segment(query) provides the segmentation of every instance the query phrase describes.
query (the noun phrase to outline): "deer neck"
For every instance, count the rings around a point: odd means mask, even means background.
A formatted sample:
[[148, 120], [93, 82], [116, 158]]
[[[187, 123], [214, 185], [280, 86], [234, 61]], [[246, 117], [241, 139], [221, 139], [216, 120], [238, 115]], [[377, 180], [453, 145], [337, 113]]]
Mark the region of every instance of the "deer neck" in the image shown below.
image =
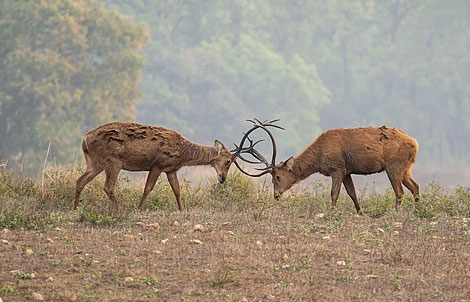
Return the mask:
[[312, 174], [319, 172], [319, 166], [318, 168], [319, 160], [319, 153], [314, 149], [307, 149], [296, 157], [294, 163], [293, 167], [293, 171], [297, 178], [301, 180], [305, 179]]
[[213, 160], [218, 154], [214, 147], [208, 146], [204, 146], [197, 144], [189, 142], [185, 147], [183, 153], [183, 166], [187, 166], [210, 165]]

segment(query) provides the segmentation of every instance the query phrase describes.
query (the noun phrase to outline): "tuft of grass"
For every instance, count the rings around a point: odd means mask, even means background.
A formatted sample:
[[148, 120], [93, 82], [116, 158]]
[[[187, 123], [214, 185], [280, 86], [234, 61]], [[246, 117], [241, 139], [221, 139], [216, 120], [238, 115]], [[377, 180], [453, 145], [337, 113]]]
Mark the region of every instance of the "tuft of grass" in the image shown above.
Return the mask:
[[[246, 212], [256, 221], [262, 222], [271, 220], [273, 209], [278, 208], [296, 215], [313, 217], [317, 213], [325, 213], [324, 221], [327, 226], [326, 232], [335, 232], [341, 228], [343, 217], [355, 214], [353, 203], [343, 191], [335, 209], [331, 209], [330, 186], [326, 181], [319, 181], [303, 191], [290, 190], [279, 202], [272, 199], [272, 187], [268, 186], [269, 176], [263, 184], [236, 171], [232, 171], [224, 184], [220, 184], [215, 178], [211, 178], [207, 184], [195, 186], [184, 180], [181, 185], [181, 195], [188, 209], [197, 208], [213, 211], [217, 210]], [[16, 229], [21, 228], [36, 230], [50, 229], [77, 217], [71, 210], [74, 196], [76, 179], [83, 173], [82, 169], [66, 166], [58, 166], [44, 171], [44, 180], [38, 180], [15, 175], [4, 169], [0, 169], [0, 228]], [[104, 176], [98, 176], [83, 190], [78, 211], [78, 221], [104, 227], [131, 222], [136, 206], [140, 201], [144, 185], [142, 181], [138, 181], [124, 176], [119, 179], [115, 190], [119, 205], [119, 210], [109, 200], [103, 190]], [[399, 214], [405, 212], [412, 218], [428, 220], [443, 216], [462, 217], [470, 217], [470, 189], [461, 187], [449, 192], [436, 184], [431, 184], [423, 191], [419, 202], [415, 202], [409, 192], [405, 195]], [[398, 214], [394, 210], [395, 197], [391, 189], [383, 194], [361, 195], [360, 202], [364, 215], [375, 218]], [[162, 179], [158, 181], [154, 189], [148, 197], [144, 207], [144, 211], [177, 211], [174, 194], [166, 180]], [[307, 233], [314, 232], [316, 227], [306, 225], [302, 232]]]

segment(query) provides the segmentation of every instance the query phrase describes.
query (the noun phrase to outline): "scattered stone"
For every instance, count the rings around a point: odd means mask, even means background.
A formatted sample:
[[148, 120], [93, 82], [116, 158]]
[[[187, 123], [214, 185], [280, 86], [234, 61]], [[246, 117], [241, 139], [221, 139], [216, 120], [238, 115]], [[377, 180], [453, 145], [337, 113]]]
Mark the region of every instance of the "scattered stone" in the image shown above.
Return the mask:
[[35, 274], [36, 273], [30, 273], [30, 278], [33, 279], [36, 277]]
[[55, 243], [54, 240], [48, 237], [46, 240], [50, 243]]
[[285, 261], [289, 259], [288, 255], [287, 254], [283, 254], [282, 259]]
[[398, 231], [394, 231], [394, 235], [398, 235], [400, 233]]
[[146, 226], [156, 231], [160, 230], [160, 227], [159, 223], [156, 222], [154, 223], [149, 224]]
[[230, 235], [234, 236], [236, 234], [232, 231], [228, 231], [227, 233]]
[[58, 227], [55, 227], [54, 230], [58, 231], [62, 231], [62, 229]]
[[222, 226], [226, 226], [230, 224], [230, 222], [224, 222], [223, 221]]
[[280, 234], [279, 239], [283, 240], [287, 240], [287, 236], [283, 235], [281, 235]]
[[315, 217], [318, 218], [322, 218], [326, 215], [323, 213], [318, 213], [320, 214], [316, 214]]
[[200, 224], [196, 224], [194, 227], [193, 231], [196, 232], [204, 232], [204, 226]]
[[328, 236], [323, 236], [322, 239], [327, 240], [329, 240], [331, 237], [327, 235]]
[[268, 300], [271, 300], [269, 301], [275, 300], [275, 296], [271, 295], [272, 294], [268, 294], [264, 297]]
[[154, 250], [153, 253], [159, 255], [163, 254], [162, 253], [162, 251], [158, 250]]
[[97, 260], [93, 260], [93, 263], [99, 263], [99, 261]]
[[341, 266], [345, 266], [346, 265], [345, 261], [337, 261], [336, 264]]
[[134, 282], [134, 278], [132, 277], [125, 277], [124, 282], [129, 283], [130, 282]]
[[380, 277], [377, 275], [367, 275], [366, 278], [374, 279]]
[[173, 223], [173, 226], [177, 227], [181, 225], [180, 224], [179, 222], [175, 220]]
[[281, 266], [283, 267], [281, 268], [285, 269], [290, 267], [290, 265], [289, 264], [285, 264]]
[[72, 302], [77, 300], [77, 295], [67, 290], [66, 290], [64, 294], [62, 294], [62, 296], [66, 301], [70, 301]]
[[404, 225], [400, 222], [394, 222], [393, 225], [395, 228], [402, 228], [403, 226]]
[[32, 298], [36, 301], [44, 301], [44, 300], [43, 296], [39, 293], [35, 292], [32, 293]]
[[385, 233], [385, 230], [381, 228], [378, 228], [377, 231], [383, 233]]
[[10, 273], [14, 275], [16, 275], [20, 273], [20, 271], [18, 270], [11, 270]]
[[436, 225], [439, 223], [437, 221], [434, 221], [430, 222], [430, 225]]
[[131, 234], [127, 234], [123, 236], [130, 240], [135, 240], [136, 238], [136, 236]]
[[317, 228], [321, 229], [325, 229], [329, 226], [322, 224], [318, 224], [320, 225], [316, 225]]
[[53, 277], [49, 277], [47, 280], [47, 281], [52, 282], [54, 281]]
[[2, 239], [1, 242], [4, 244], [10, 245], [10, 242], [6, 240]]
[[139, 222], [134, 223], [139, 226], [145, 226], [145, 224], [144, 223], [139, 221]]
[[196, 239], [191, 239], [190, 242], [192, 244], [196, 244], [200, 245], [204, 243], [200, 240]]
[[240, 300], [240, 302], [248, 302], [248, 299], [246, 297], [242, 297]]
[[10, 230], [6, 228], [4, 228], [1, 232], [4, 234], [6, 234], [10, 232]]
[[256, 245], [261, 246], [264, 244], [262, 242], [258, 240], [257, 242], [256, 240]]
[[366, 249], [362, 250], [366, 253], [372, 253], [372, 250]]
[[162, 245], [163, 244], [166, 244], [168, 242], [169, 238], [168, 238], [161, 240]]
[[33, 250], [31, 249], [26, 249], [25, 254], [29, 256], [33, 254]]

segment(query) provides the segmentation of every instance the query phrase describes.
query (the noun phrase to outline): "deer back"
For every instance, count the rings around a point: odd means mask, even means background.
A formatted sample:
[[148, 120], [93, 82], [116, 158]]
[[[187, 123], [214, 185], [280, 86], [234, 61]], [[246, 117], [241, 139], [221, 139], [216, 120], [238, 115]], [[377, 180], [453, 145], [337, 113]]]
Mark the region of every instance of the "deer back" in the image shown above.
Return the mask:
[[134, 171], [141, 171], [150, 169], [154, 164], [163, 168], [170, 169], [167, 167], [178, 169], [181, 164], [181, 156], [183, 148], [189, 141], [175, 131], [167, 128], [154, 126], [146, 126], [134, 123], [126, 123], [116, 122], [103, 125], [85, 134], [83, 141], [84, 152], [95, 162], [99, 162], [104, 163], [110, 159], [121, 161], [123, 169]]
[[353, 128], [345, 128], [329, 130], [325, 132], [320, 136], [296, 158], [296, 162], [301, 168], [301, 170], [310, 168], [325, 175], [330, 175], [331, 171], [340, 170], [347, 174], [351, 173], [356, 174], [368, 174], [380, 172], [392, 165], [398, 165], [401, 163], [414, 162], [418, 147], [416, 140], [398, 129], [381, 126], [383, 127]]

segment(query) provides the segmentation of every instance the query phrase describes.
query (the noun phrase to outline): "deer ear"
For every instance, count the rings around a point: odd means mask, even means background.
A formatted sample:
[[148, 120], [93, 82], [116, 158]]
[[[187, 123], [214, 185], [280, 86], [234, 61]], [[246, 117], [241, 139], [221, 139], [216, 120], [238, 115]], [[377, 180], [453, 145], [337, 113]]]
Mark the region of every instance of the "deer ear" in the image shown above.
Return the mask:
[[223, 144], [220, 141], [216, 140], [214, 142], [214, 146], [218, 153], [219, 155], [224, 148], [225, 148]]
[[295, 158], [291, 157], [285, 162], [285, 166], [287, 167], [288, 171], [292, 171], [293, 169], [294, 159]]

